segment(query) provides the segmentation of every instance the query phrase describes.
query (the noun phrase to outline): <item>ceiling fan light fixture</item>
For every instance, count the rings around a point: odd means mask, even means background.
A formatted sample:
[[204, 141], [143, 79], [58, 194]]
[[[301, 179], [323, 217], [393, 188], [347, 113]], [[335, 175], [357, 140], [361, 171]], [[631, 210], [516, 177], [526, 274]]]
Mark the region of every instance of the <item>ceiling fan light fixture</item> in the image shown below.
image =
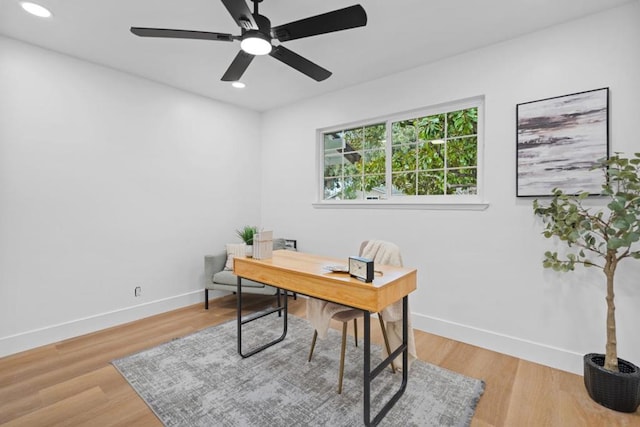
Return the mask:
[[[329, 78], [333, 73], [285, 47], [281, 43], [285, 41], [293, 40], [365, 26], [367, 22], [367, 14], [361, 4], [335, 10], [273, 27], [269, 18], [259, 14], [258, 5], [262, 0], [251, 0], [254, 6], [253, 14], [247, 4], [247, 0], [222, 0], [223, 4], [240, 29], [240, 35], [225, 33], [160, 28], [130, 27], [130, 32], [139, 37], [150, 37], [207, 40], [229, 42], [241, 41], [241, 48], [221, 78], [225, 82], [238, 82], [255, 57], [268, 54], [282, 63], [319, 82]], [[32, 0], [36, 1], [58, 1], [56, 0]], [[279, 43], [272, 44], [274, 39]]]
[[235, 81], [230, 84], [235, 88], [241, 89], [246, 87], [246, 86], [243, 82], [237, 81]]
[[48, 18], [52, 16], [52, 13], [46, 8], [38, 4], [30, 2], [22, 1], [24, 2], [20, 2], [21, 7], [26, 11], [31, 14], [40, 17], [44, 18]]
[[246, 32], [241, 42], [241, 49], [247, 53], [254, 55], [265, 55], [271, 53], [272, 47], [270, 40], [268, 40], [266, 36], [258, 31], [253, 30]]

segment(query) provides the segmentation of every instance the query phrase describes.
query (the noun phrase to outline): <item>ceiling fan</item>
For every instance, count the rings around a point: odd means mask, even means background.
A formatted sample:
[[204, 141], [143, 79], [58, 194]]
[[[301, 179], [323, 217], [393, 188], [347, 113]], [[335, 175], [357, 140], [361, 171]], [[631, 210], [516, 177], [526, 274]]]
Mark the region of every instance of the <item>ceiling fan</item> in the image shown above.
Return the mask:
[[225, 33], [171, 29], [136, 27], [131, 27], [131, 32], [137, 36], [148, 37], [191, 39], [222, 41], [231, 42], [235, 40], [241, 40], [241, 49], [221, 79], [223, 81], [238, 81], [256, 55], [269, 55], [317, 81], [322, 81], [331, 76], [331, 72], [279, 44], [275, 45], [271, 42], [275, 39], [282, 42], [364, 26], [367, 22], [367, 14], [361, 5], [356, 5], [273, 27], [269, 19], [259, 14], [258, 5], [263, 0], [252, 0], [254, 4], [254, 10], [252, 14], [245, 0], [221, 0], [241, 30], [241, 35], [237, 36]]

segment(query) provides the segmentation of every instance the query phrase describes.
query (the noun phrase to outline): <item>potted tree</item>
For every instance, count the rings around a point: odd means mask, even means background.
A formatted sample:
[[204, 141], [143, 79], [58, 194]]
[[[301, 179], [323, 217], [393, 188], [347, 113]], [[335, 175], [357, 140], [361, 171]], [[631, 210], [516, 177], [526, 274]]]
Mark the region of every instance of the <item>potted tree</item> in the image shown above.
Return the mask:
[[253, 242], [254, 236], [258, 231], [258, 227], [254, 226], [245, 225], [243, 228], [236, 230], [236, 233], [247, 246], [246, 251], [246, 256], [252, 256], [253, 252]]
[[640, 253], [637, 243], [640, 239], [640, 153], [635, 153], [634, 158], [624, 158], [617, 153], [609, 159], [600, 159], [594, 168], [602, 168], [605, 175], [605, 182], [602, 187], [602, 196], [607, 198], [607, 208], [593, 212], [591, 208], [582, 205], [588, 194], [584, 192], [576, 195], [566, 194], [556, 188], [548, 205], [543, 205], [537, 199], [533, 203], [534, 213], [541, 217], [545, 228], [543, 234], [547, 239], [555, 236], [568, 245], [569, 249], [565, 255], [559, 256], [557, 252], [545, 251], [543, 267], [565, 272], [574, 270], [575, 264], [600, 269], [606, 277], [606, 301], [607, 305], [606, 328], [606, 354], [591, 353], [584, 356], [584, 383], [591, 398], [605, 407], [624, 412], [635, 412], [640, 404], [640, 369], [631, 362], [618, 358], [617, 349], [614, 295], [614, 277], [619, 262], [626, 258], [640, 259]]

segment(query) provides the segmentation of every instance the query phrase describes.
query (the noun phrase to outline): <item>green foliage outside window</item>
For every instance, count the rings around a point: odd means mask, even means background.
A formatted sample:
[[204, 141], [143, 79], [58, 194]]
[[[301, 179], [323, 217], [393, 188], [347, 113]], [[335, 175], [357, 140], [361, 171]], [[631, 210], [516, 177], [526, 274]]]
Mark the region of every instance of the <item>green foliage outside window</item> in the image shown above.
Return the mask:
[[392, 194], [410, 196], [433, 195], [472, 194], [477, 193], [477, 132], [478, 108], [466, 109], [394, 122], [390, 121], [324, 134], [324, 199], [342, 199], [387, 198], [386, 170], [387, 166], [387, 126], [391, 128], [390, 158]]

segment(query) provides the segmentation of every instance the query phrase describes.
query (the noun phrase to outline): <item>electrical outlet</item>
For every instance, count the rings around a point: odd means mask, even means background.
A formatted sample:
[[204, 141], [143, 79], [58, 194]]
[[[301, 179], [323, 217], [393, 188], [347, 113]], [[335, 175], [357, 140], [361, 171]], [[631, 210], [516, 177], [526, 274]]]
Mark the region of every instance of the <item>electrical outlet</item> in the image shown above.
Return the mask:
[[134, 292], [134, 296], [137, 297], [141, 296], [141, 288], [142, 287], [139, 286], [135, 287]]

